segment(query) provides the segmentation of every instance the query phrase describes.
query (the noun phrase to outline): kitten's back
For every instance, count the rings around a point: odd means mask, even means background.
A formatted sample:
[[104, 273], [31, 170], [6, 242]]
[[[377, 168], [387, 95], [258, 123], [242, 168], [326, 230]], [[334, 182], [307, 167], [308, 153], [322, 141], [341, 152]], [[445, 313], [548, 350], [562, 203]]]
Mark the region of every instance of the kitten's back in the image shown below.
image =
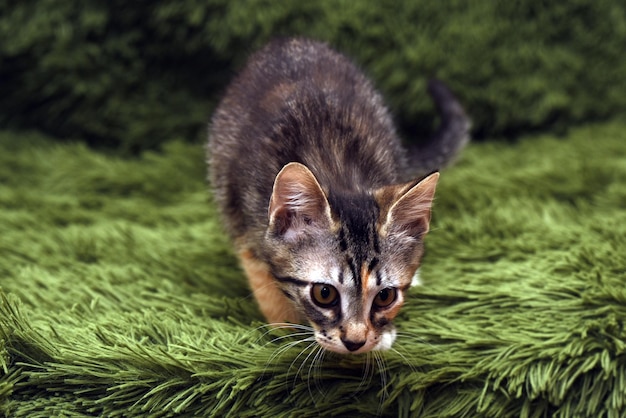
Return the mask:
[[211, 131], [210, 158], [211, 176], [219, 206], [226, 209], [228, 225], [236, 238], [257, 225], [266, 228], [267, 206], [274, 178], [283, 166], [290, 162], [301, 162], [312, 171], [325, 191], [346, 192], [361, 192], [397, 182], [405, 167], [404, 152], [394, 130], [391, 119], [381, 97], [358, 69], [347, 59], [322, 43], [303, 39], [281, 39], [273, 42], [252, 56], [247, 66], [229, 88], [212, 121]]

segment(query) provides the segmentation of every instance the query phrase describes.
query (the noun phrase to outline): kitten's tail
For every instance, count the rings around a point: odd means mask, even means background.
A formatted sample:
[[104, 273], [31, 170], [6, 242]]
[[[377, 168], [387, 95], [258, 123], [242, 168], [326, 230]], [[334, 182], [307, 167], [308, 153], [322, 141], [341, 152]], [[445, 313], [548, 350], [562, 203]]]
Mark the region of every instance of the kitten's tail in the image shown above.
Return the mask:
[[428, 91], [435, 104], [441, 119], [440, 125], [432, 137], [423, 143], [414, 145], [408, 148], [407, 153], [410, 170], [414, 176], [416, 171], [420, 174], [427, 174], [438, 170], [452, 163], [470, 138], [469, 134], [471, 123], [459, 101], [444, 83], [435, 79], [430, 79], [428, 86]]

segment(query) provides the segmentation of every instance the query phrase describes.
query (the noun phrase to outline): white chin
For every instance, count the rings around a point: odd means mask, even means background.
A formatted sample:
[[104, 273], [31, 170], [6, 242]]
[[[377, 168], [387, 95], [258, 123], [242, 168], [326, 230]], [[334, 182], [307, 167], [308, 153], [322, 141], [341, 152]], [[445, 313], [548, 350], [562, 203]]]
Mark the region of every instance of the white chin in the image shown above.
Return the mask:
[[382, 351], [389, 350], [392, 346], [396, 338], [397, 333], [396, 332], [395, 328], [389, 331], [382, 334], [380, 340], [380, 341], [374, 348], [374, 350], [377, 350]]

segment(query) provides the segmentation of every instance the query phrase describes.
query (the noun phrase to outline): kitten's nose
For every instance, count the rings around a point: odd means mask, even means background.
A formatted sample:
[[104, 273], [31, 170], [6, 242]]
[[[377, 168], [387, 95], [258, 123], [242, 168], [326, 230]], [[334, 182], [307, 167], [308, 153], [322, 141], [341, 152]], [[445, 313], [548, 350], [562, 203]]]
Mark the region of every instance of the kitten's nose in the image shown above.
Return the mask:
[[342, 338], [341, 340], [346, 348], [350, 351], [352, 352], [357, 350], [363, 346], [365, 345], [366, 341], [360, 341], [356, 342], [348, 340], [346, 340]]

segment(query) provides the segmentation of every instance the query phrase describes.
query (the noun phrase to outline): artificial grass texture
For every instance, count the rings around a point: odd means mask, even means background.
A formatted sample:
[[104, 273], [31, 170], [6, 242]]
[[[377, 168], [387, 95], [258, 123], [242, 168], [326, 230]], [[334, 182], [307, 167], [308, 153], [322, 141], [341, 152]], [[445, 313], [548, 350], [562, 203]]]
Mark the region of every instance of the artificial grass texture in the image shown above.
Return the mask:
[[422, 272], [423, 286], [412, 290], [397, 323], [400, 333], [395, 349], [384, 354], [384, 368], [367, 356], [318, 355], [302, 343], [289, 348], [285, 330], [267, 333], [212, 206], [206, 186], [202, 147], [172, 142], [162, 154], [148, 153], [133, 161], [98, 153], [81, 145], [55, 144], [37, 134], [0, 132], [0, 374], [0, 410], [7, 416], [177, 416], [181, 415], [280, 416], [569, 416], [620, 417], [626, 412], [626, 124], [618, 122], [577, 128], [564, 137], [527, 137], [515, 144], [472, 144], [456, 166], [443, 172]]

